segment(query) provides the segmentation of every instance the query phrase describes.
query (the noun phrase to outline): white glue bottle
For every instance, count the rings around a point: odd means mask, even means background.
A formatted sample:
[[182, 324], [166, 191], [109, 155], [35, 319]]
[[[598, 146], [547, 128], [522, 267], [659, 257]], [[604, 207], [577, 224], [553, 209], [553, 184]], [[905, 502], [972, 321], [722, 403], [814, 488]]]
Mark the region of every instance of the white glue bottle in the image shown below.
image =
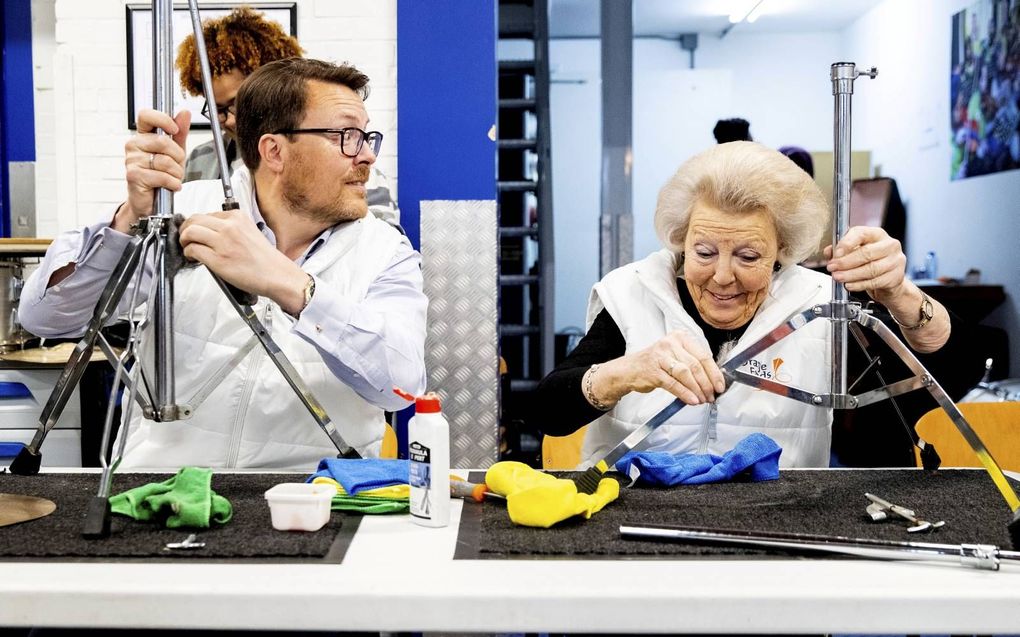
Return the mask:
[[441, 411], [440, 399], [434, 392], [415, 398], [415, 415], [408, 424], [408, 443], [410, 499], [410, 509], [411, 519], [418, 524], [431, 527], [443, 527], [448, 525], [450, 508], [450, 459], [449, 426]]

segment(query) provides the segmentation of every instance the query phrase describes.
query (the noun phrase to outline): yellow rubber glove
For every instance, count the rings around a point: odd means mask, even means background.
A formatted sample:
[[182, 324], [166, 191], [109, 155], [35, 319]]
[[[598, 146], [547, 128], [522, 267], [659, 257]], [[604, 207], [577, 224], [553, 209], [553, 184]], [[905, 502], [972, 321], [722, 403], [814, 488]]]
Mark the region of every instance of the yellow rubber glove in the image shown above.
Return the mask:
[[573, 480], [558, 478], [518, 462], [505, 461], [494, 464], [486, 472], [486, 484], [491, 491], [506, 496], [508, 512], [511, 520], [517, 525], [546, 528], [576, 515], [582, 515], [587, 519], [619, 496], [619, 483], [613, 478], [603, 478], [594, 494], [579, 493]]

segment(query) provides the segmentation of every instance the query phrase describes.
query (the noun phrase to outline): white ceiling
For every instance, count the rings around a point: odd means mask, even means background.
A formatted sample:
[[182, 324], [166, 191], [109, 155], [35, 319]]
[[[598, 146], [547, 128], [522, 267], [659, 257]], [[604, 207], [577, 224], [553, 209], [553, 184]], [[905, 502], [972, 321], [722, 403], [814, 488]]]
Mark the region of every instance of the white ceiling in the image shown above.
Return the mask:
[[[669, 36], [685, 33], [719, 34], [730, 25], [729, 16], [732, 11], [744, 16], [758, 0], [633, 0], [633, 28], [636, 36], [664, 35]], [[731, 33], [800, 32], [836, 31], [842, 29], [884, 0], [762, 0], [761, 17], [754, 23], [743, 22], [733, 26]], [[597, 37], [599, 30], [599, 0], [550, 0], [550, 36], [555, 37]]]

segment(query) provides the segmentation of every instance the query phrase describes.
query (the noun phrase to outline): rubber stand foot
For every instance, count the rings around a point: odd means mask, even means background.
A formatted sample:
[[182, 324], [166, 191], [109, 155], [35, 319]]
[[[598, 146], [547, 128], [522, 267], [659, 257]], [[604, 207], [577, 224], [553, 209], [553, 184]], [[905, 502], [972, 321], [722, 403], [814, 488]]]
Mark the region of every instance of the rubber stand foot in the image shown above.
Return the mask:
[[89, 503], [85, 516], [85, 520], [82, 532], [82, 536], [87, 539], [100, 539], [110, 536], [110, 525], [112, 515], [108, 498], [100, 496], [94, 496]]
[[16, 475], [34, 475], [38, 474], [41, 464], [41, 453], [32, 453], [28, 447], [23, 447], [14, 459], [9, 466], [9, 471]]

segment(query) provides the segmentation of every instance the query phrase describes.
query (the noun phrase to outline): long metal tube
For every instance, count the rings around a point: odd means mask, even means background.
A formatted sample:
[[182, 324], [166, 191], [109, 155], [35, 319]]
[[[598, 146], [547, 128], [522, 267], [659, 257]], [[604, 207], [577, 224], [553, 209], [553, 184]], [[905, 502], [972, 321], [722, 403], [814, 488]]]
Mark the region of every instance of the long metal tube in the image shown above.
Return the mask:
[[947, 562], [988, 570], [999, 570], [1000, 560], [1020, 561], [1020, 552], [1003, 550], [994, 545], [974, 544], [945, 544], [891, 541], [866, 538], [790, 533], [660, 525], [631, 526], [621, 524], [620, 531], [623, 538], [735, 545], [786, 550], [843, 554], [872, 559], [910, 561], [930, 561]]
[[226, 155], [218, 112], [218, 107], [212, 89], [212, 78], [200, 15], [196, 0], [188, 0], [189, 10], [202, 78], [204, 91], [213, 135], [213, 144], [216, 154], [217, 162], [220, 167], [220, 177], [225, 199], [224, 210], [236, 208], [230, 177], [230, 168]]
[[[832, 244], [834, 248], [847, 232], [849, 217], [851, 178], [851, 104], [854, 80], [861, 74], [874, 78], [878, 71], [874, 68], [859, 74], [853, 62], [840, 62], [830, 65], [830, 76], [834, 98], [834, 142], [833, 211]], [[847, 376], [846, 372], [848, 333], [848, 293], [843, 283], [833, 280], [832, 318], [833, 322], [831, 392], [841, 397], [847, 393]]]
[[[845, 234], [848, 226], [850, 193], [851, 101], [854, 80], [856, 76], [854, 63], [834, 63], [830, 70], [834, 99], [834, 161], [833, 194], [834, 208], [833, 213], [832, 244], [834, 248]], [[845, 309], [848, 301], [848, 293], [843, 283], [833, 280], [833, 324], [831, 382], [831, 393], [839, 395], [846, 394], [847, 384], [846, 364], [847, 354], [848, 323], [843, 319], [846, 315]]]
[[[173, 275], [167, 266], [168, 248], [166, 241], [168, 225], [172, 223], [173, 209], [173, 193], [165, 188], [156, 189], [153, 217], [149, 226], [149, 232], [157, 234], [156, 265], [154, 275], [157, 279], [153, 331], [155, 338], [154, 355], [155, 389], [154, 414], [157, 420], [175, 420], [177, 416], [174, 376]], [[152, 0], [153, 28], [153, 108], [172, 116], [173, 102], [173, 76], [172, 61], [173, 57], [172, 0]], [[166, 132], [156, 131], [162, 135]]]

